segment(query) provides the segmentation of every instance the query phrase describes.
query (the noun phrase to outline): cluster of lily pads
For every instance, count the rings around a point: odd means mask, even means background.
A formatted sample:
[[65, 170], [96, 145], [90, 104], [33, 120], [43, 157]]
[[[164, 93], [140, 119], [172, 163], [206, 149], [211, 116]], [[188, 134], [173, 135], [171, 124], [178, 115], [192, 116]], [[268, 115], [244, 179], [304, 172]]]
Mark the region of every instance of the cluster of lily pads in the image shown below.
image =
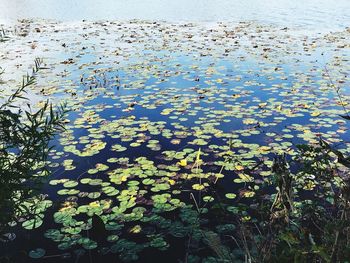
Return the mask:
[[[50, 199], [40, 202], [35, 215], [22, 223], [25, 229], [40, 228], [44, 219], [51, 223], [49, 229], [41, 229], [45, 236], [56, 243], [59, 250], [74, 251], [75, 255], [81, 255], [81, 249], [88, 250], [99, 249], [100, 253], [118, 253], [124, 261], [138, 260], [138, 253], [148, 248], [169, 249], [168, 235], [184, 239], [198, 223], [198, 209], [203, 209], [219, 197], [212, 194], [211, 187], [215, 185], [224, 189], [219, 194], [229, 205], [227, 211], [236, 212], [234, 204], [253, 197], [263, 182], [270, 180], [273, 155], [285, 153], [291, 156], [298, 155], [294, 144], [301, 143], [315, 144], [321, 136], [331, 143], [340, 143], [347, 128], [345, 121], [338, 118], [348, 104], [337, 97], [332, 81], [336, 79], [341, 87], [349, 84], [345, 73], [349, 67], [346, 62], [350, 55], [346, 41], [349, 31], [336, 34], [310, 37], [272, 26], [250, 23], [208, 25], [155, 23], [145, 21], [123, 22], [80, 23], [69, 27], [51, 22], [39, 36], [34, 33], [28, 36], [43, 42], [43, 48], [56, 58], [46, 60], [48, 68], [33, 92], [55, 100], [65, 99], [71, 110], [66, 126], [66, 131], [58, 136], [56, 149], [51, 152], [51, 165], [53, 172], [49, 184]], [[88, 235], [93, 229], [94, 214], [102, 220], [108, 234], [102, 245]], [[37, 247], [28, 254], [33, 258], [45, 257], [45, 250]], [[43, 214], [52, 202], [57, 204], [45, 218]], [[234, 225], [217, 226], [223, 231], [234, 228]], [[43, 39], [59, 39], [60, 45], [45, 41]], [[340, 151], [349, 152], [350, 145], [346, 144]], [[316, 186], [314, 182], [305, 188], [310, 191]], [[249, 220], [248, 213], [242, 213], [242, 219]], [[325, 66], [331, 69], [332, 75], [323, 70]], [[176, 218], [169, 219], [170, 213], [176, 213]], [[138, 242], [133, 236], [142, 236]], [[342, 96], [349, 98], [346, 90]], [[44, 25], [37, 21], [39, 27]]]

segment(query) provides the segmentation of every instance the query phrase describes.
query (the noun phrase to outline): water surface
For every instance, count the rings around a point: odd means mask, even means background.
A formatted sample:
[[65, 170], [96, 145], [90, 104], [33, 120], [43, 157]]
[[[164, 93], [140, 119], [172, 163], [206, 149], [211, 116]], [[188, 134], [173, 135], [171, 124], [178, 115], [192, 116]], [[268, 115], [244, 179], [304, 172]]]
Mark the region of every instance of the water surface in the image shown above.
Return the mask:
[[[53, 20], [17, 21], [9, 42], [2, 43], [1, 61], [6, 68], [5, 80], [10, 84], [16, 83], [14, 72], [29, 70], [26, 63], [39, 56], [44, 59], [46, 67], [38, 75], [37, 86], [28, 91], [39, 100], [67, 101], [70, 111], [67, 117], [67, 131], [58, 135], [53, 142], [56, 146], [49, 159], [52, 174], [42, 188], [43, 200], [37, 200], [40, 212], [24, 216], [11, 231], [17, 234], [15, 241], [0, 251], [15, 256], [18, 250], [37, 256], [37, 248], [46, 251], [39, 259], [25, 257], [26, 262], [94, 262], [100, 259], [109, 260], [148, 262], [178, 262], [184, 260], [191, 232], [197, 215], [194, 200], [201, 206], [210, 207], [209, 199], [221, 200], [232, 213], [238, 205], [247, 203], [264, 180], [269, 180], [273, 155], [286, 153], [291, 157], [298, 154], [295, 147], [297, 143], [317, 144], [320, 134], [331, 143], [339, 143], [344, 151], [349, 152], [347, 130], [349, 125], [338, 116], [344, 113], [331, 81], [340, 87], [343, 97], [349, 99], [349, 54], [348, 45], [349, 31], [345, 30], [349, 16], [346, 11], [349, 4], [345, 1], [240, 1], [102, 1], [0, 1], [0, 17], [4, 20], [23, 18], [48, 18]], [[108, 236], [98, 243], [91, 237], [92, 215], [100, 215], [107, 229]], [[205, 229], [212, 229], [227, 224], [222, 217], [216, 217], [209, 223], [203, 223]], [[247, 177], [242, 169], [255, 167], [258, 162], [262, 164]], [[213, 255], [213, 251], [207, 249], [199, 256]], [[215, 195], [211, 184], [215, 181], [218, 190]], [[340, 31], [332, 34], [319, 33], [330, 30]], [[196, 249], [206, 245], [198, 241]], [[31, 224], [35, 218], [40, 225]], [[313, 36], [306, 34], [310, 30], [314, 32]], [[210, 218], [210, 213], [202, 217]]]
[[175, 1], [169, 0], [106, 0], [102, 1], [94, 0], [0, 0], [0, 20], [10, 20], [26, 18], [44, 18], [69, 21], [84, 20], [101, 20], [105, 19], [112, 20], [138, 19], [176, 21], [243, 21], [252, 20], [260, 22], [274, 23], [281, 26], [285, 26], [305, 28], [319, 31], [328, 30], [337, 30], [349, 26], [350, 16], [350, 2], [346, 0], [331, 1], [327, 0], [297, 0], [293, 1], [285, 0], [248, 0], [242, 1], [220, 0], [216, 1], [206, 0], [192, 0], [194, 1], [180, 0]]

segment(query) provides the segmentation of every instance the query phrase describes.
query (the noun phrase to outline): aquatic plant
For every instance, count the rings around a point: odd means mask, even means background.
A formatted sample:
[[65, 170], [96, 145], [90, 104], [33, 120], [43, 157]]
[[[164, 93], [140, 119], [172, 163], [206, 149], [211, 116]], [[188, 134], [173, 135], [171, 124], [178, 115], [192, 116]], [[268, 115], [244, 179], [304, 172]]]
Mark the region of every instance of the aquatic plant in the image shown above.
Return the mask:
[[3, 42], [5, 42], [9, 40], [10, 38], [6, 33], [4, 29], [2, 28], [0, 31], [0, 43]]
[[[37, 72], [41, 69], [41, 60], [36, 58], [34, 67], [31, 74], [24, 77], [22, 83], [13, 93], [9, 98], [0, 105], [0, 183], [1, 187], [0, 196], [0, 231], [2, 234], [11, 220], [15, 222], [22, 217], [29, 219], [23, 223], [24, 228], [31, 229], [38, 227], [42, 222], [42, 213], [52, 202], [44, 199], [42, 195], [38, 196], [41, 180], [49, 174], [46, 163], [48, 154], [52, 148], [49, 144], [50, 140], [60, 131], [64, 130], [64, 117], [67, 111], [65, 105], [61, 105], [58, 109], [54, 109], [53, 105], [47, 101], [38, 109], [33, 109], [29, 103], [23, 107], [23, 103], [26, 99], [24, 95], [26, 88], [35, 84]], [[33, 218], [29, 218], [32, 213]]]
[[[30, 258], [42, 260], [70, 258], [74, 261], [103, 258], [127, 261], [149, 262], [147, 255], [152, 254], [152, 260], [164, 254], [167, 260], [190, 262], [270, 262], [314, 260], [327, 261], [326, 253], [340, 260], [345, 257], [344, 236], [341, 228], [325, 237], [317, 230], [339, 214], [332, 202], [343, 182], [337, 173], [344, 173], [339, 163], [348, 161], [348, 147], [333, 149], [346, 135], [346, 117], [339, 121], [347, 95], [341, 100], [333, 97], [334, 89], [325, 83], [327, 76], [315, 67], [316, 52], [313, 41], [308, 38], [294, 36], [291, 31], [248, 23], [236, 25], [221, 23], [213, 28], [184, 23], [175, 26], [171, 24], [132, 21], [128, 23], [102, 22], [73, 25], [60, 31], [54, 22], [47, 27], [38, 22], [33, 32], [26, 21], [21, 39], [34, 37], [62, 39], [63, 43], [55, 41], [45, 41], [36, 46], [47, 54], [53, 66], [42, 74], [43, 84], [38, 83], [35, 94], [66, 99], [74, 111], [68, 117], [66, 129], [57, 136], [57, 149], [50, 152], [48, 166], [56, 172], [35, 202], [39, 205], [24, 217], [20, 227], [11, 229], [37, 238], [38, 242], [29, 242], [24, 235], [18, 238], [18, 245], [24, 244]], [[346, 68], [347, 54], [344, 50], [340, 52], [331, 43], [335, 37], [337, 45], [344, 46], [347, 34], [343, 32], [330, 36], [316, 37], [321, 47], [331, 47], [337, 53], [332, 67]], [[57, 248], [46, 252], [46, 241]], [[319, 137], [333, 150], [320, 145]], [[176, 251], [176, 258], [166, 255]], [[84, 34], [77, 34], [83, 26]], [[297, 149], [296, 143], [305, 144]]]

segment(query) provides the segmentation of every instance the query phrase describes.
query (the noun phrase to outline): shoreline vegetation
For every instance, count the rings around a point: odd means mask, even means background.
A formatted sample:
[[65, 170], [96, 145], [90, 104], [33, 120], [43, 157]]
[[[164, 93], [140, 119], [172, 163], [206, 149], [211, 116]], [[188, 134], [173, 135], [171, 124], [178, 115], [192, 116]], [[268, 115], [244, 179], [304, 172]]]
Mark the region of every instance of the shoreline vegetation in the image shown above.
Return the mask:
[[[50, 140], [60, 131], [64, 131], [64, 117], [67, 112], [63, 103], [56, 112], [53, 107], [49, 102], [45, 102], [41, 109], [34, 110], [28, 102], [25, 108], [21, 105], [26, 102], [25, 92], [28, 87], [35, 85], [37, 74], [41, 68], [42, 60], [37, 58], [33, 69], [31, 75], [27, 74], [20, 85], [11, 96], [0, 105], [0, 181], [1, 186], [0, 203], [0, 209], [1, 213], [0, 222], [0, 233], [3, 234], [9, 230], [7, 224], [12, 222], [15, 223], [21, 218], [28, 217], [29, 214], [36, 214], [35, 218], [30, 220], [25, 226], [30, 228], [32, 223], [34, 227], [42, 222], [41, 214], [37, 214], [42, 208], [37, 208], [38, 200], [44, 199], [44, 195], [40, 195], [40, 186], [44, 178], [50, 174], [46, 166], [48, 154], [52, 148], [49, 144]], [[2, 235], [2, 243], [11, 239], [14, 235]], [[0, 77], [4, 72], [2, 70]]]
[[[171, 262], [195, 263], [234, 262], [252, 263], [257, 262], [350, 262], [350, 176], [348, 93], [349, 45], [346, 41], [350, 34], [349, 29], [312, 38], [290, 34], [287, 28], [267, 27], [249, 23], [226, 24], [220, 23], [210, 28], [186, 23], [177, 26], [155, 22], [96, 22], [85, 25], [41, 24], [23, 20], [13, 40], [6, 30], [0, 31], [0, 48], [10, 42], [25, 55], [41, 49], [50, 55], [44, 68], [42, 59], [36, 59], [32, 73], [24, 77], [21, 85], [0, 104], [0, 262], [95, 262], [99, 260], [113, 262], [157, 262], [166, 258]], [[27, 90], [45, 98], [35, 105], [25, 97]], [[4, 64], [13, 51], [8, 44], [2, 60]], [[1, 64], [0, 77], [8, 70]], [[0, 87], [8, 84], [0, 78]], [[48, 100], [61, 103], [56, 107]]]

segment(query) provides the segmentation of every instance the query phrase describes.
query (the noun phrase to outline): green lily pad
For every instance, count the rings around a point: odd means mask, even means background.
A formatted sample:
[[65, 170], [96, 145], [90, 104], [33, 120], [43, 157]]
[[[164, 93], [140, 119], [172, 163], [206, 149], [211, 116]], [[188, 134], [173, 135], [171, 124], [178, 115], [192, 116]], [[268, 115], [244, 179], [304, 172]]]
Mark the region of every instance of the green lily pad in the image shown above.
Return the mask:
[[32, 250], [30, 251], [28, 255], [30, 255], [28, 256], [35, 259], [42, 258], [46, 253], [46, 251], [45, 250], [41, 248], [36, 248], [38, 249]]

